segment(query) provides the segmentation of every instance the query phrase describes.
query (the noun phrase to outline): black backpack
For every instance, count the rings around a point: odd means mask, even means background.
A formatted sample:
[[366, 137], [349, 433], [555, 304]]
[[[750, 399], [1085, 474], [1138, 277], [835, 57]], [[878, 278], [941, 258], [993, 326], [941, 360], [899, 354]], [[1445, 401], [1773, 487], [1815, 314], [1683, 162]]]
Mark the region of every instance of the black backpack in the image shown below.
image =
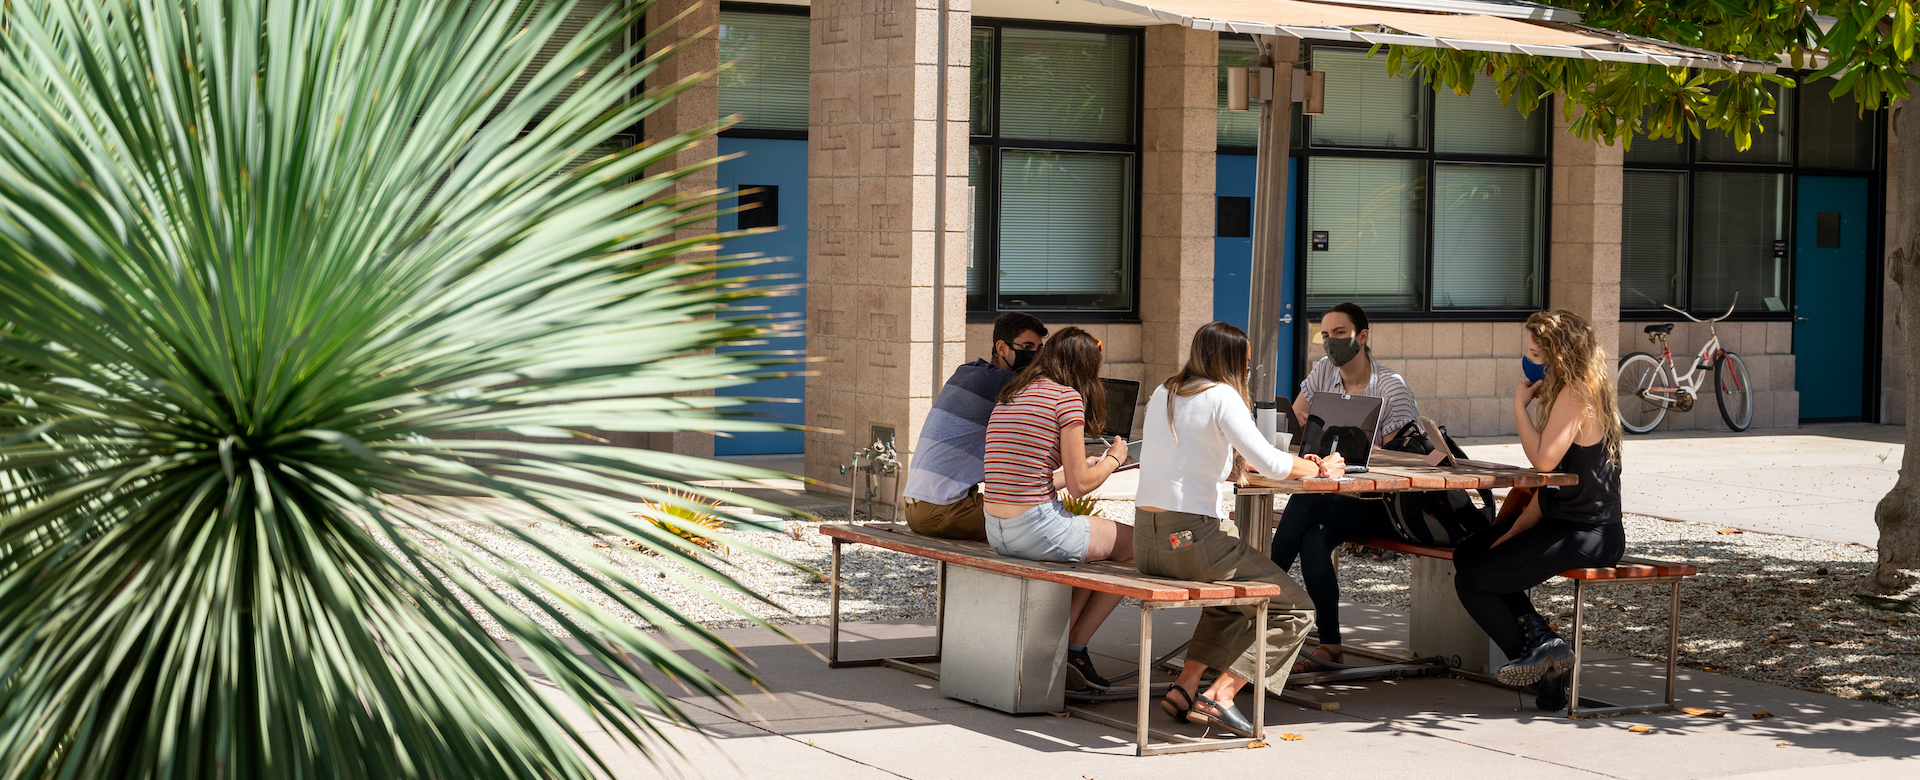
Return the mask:
[[[1386, 510], [1396, 534], [1401, 540], [1419, 545], [1446, 548], [1457, 547], [1468, 535], [1492, 526], [1498, 508], [1491, 490], [1478, 489], [1478, 506], [1469, 490], [1457, 490], [1405, 491], [1385, 494]], [[1402, 427], [1382, 446], [1386, 449], [1425, 456], [1437, 448], [1422, 428], [1418, 419]], [[1465, 459], [1465, 454], [1443, 426], [1437, 428], [1447, 449], [1456, 458]]]

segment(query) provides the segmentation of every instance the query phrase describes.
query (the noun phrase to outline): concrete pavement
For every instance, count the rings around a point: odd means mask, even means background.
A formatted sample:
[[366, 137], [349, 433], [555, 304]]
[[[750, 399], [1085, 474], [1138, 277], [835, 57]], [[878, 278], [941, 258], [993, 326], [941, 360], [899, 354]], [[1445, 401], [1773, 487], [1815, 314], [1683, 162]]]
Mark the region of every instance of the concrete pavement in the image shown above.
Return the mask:
[[[1462, 679], [1422, 678], [1323, 686], [1310, 691], [1341, 706], [1333, 713], [1268, 701], [1269, 748], [1143, 758], [1131, 756], [1131, 734], [1076, 718], [1013, 716], [940, 697], [936, 681], [884, 667], [830, 670], [810, 652], [763, 630], [721, 632], [756, 661], [769, 690], [746, 694], [734, 708], [694, 696], [676, 699], [706, 731], [668, 730], [680, 754], [657, 750], [658, 762], [624, 751], [580, 713], [574, 719], [607, 754], [617, 778], [908, 778], [924, 780], [1187, 778], [1325, 774], [1349, 778], [1458, 778], [1473, 780], [1612, 777], [1651, 780], [1732, 777], [1866, 780], [1920, 775], [1920, 713], [1682, 669], [1678, 687], [1682, 705], [1712, 707], [1729, 715], [1715, 720], [1676, 713], [1579, 722], [1542, 714], [1514, 691]], [[915, 622], [852, 624], [843, 630], [843, 658], [924, 654], [931, 647], [931, 624]], [[1589, 695], [1622, 699], [1659, 697], [1661, 666], [1601, 656], [1583, 681]], [[1138, 610], [1121, 608], [1096, 637], [1094, 648], [1103, 672], [1127, 671], [1135, 656]], [[1388, 609], [1354, 605], [1351, 644], [1385, 650], [1404, 640], [1405, 617]], [[1154, 633], [1165, 644], [1190, 634], [1195, 610], [1158, 612]], [[824, 626], [796, 627], [796, 636], [823, 650]], [[1131, 701], [1098, 705], [1101, 712], [1132, 721]], [[1175, 726], [1157, 708], [1151, 711], [1158, 727], [1199, 733], [1196, 727]], [[752, 691], [743, 679], [730, 678], [731, 689]], [[1644, 735], [1627, 730], [1636, 723], [1653, 728]], [[1302, 735], [1299, 741], [1280, 741], [1282, 732]], [[1251, 713], [1250, 692], [1238, 704]]]

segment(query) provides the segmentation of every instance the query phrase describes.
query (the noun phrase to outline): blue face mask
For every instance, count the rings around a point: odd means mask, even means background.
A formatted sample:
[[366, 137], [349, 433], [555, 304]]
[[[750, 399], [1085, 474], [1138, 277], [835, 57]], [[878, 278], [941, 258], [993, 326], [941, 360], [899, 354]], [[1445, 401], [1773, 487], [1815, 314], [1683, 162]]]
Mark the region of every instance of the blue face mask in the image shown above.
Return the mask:
[[1538, 382], [1543, 380], [1546, 375], [1546, 368], [1543, 364], [1535, 363], [1523, 354], [1522, 359], [1523, 370], [1525, 375], [1529, 382]]

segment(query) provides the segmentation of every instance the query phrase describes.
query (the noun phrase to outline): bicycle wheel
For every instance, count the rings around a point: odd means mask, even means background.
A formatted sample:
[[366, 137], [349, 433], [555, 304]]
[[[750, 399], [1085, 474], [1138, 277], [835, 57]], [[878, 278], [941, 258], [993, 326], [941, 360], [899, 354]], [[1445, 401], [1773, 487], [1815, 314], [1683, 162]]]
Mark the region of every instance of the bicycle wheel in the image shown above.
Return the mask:
[[1722, 417], [1731, 430], [1738, 432], [1746, 430], [1752, 422], [1753, 404], [1750, 376], [1741, 357], [1732, 353], [1724, 353], [1715, 362], [1715, 391]]
[[1622, 358], [1619, 365], [1616, 395], [1618, 412], [1623, 428], [1628, 432], [1642, 434], [1652, 431], [1664, 418], [1668, 410], [1665, 401], [1646, 398], [1642, 393], [1650, 388], [1670, 386], [1674, 384], [1665, 365], [1648, 353], [1636, 352]]

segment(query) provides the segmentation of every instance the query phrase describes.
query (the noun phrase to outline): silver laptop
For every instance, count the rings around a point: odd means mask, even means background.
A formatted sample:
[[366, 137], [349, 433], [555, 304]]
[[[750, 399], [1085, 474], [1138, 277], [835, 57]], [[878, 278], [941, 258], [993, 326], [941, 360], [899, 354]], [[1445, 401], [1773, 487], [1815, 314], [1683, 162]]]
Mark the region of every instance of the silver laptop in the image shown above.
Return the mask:
[[1307, 418], [1304, 422], [1299, 454], [1325, 456], [1337, 450], [1347, 463], [1347, 471], [1351, 473], [1366, 472], [1384, 400], [1375, 396], [1316, 393], [1309, 406]]

